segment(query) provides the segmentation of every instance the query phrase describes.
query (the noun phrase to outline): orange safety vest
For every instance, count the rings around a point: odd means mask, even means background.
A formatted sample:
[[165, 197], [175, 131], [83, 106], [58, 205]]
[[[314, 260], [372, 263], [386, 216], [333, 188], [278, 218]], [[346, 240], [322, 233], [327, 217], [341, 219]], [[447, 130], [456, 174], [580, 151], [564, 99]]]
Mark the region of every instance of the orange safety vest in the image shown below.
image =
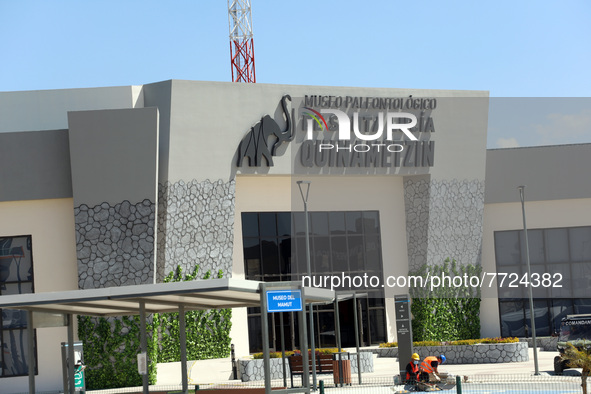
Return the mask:
[[433, 373], [434, 371], [433, 366], [432, 368], [431, 363], [434, 361], [438, 362], [437, 358], [433, 356], [429, 356], [424, 359], [420, 366], [420, 370], [423, 372], [429, 373]]
[[418, 378], [419, 366], [414, 364], [412, 361], [410, 362], [412, 373], [413, 371], [413, 375], [411, 376], [407, 370], [406, 376], [406, 380], [408, 381], [412, 379], [417, 380], [418, 380]]

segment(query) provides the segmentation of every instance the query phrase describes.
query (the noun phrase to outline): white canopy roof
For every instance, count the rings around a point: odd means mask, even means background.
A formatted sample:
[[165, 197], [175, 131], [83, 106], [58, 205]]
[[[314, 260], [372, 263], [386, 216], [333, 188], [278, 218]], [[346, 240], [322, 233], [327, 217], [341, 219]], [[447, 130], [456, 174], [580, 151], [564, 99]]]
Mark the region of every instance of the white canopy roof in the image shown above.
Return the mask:
[[[257, 307], [261, 306], [260, 293], [260, 282], [256, 281], [227, 278], [180, 282], [138, 285], [95, 289], [0, 296], [0, 308], [27, 310], [39, 312], [58, 313], [97, 316], [109, 316], [136, 315], [140, 313], [140, 302], [144, 302], [146, 313], [178, 312], [179, 306], [183, 305], [186, 310], [214, 309], [244, 307]], [[312, 288], [303, 288], [303, 303], [333, 301], [335, 294], [332, 290]], [[295, 287], [293, 282], [266, 283], [270, 289]]]

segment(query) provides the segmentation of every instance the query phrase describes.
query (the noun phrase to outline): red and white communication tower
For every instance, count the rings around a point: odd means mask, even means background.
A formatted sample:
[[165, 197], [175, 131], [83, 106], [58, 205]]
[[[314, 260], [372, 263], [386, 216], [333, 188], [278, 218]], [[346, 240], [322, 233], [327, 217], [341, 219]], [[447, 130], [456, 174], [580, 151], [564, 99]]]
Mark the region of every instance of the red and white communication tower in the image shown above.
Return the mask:
[[230, 40], [231, 57], [232, 79], [233, 82], [239, 82], [256, 83], [253, 37], [251, 11], [251, 4], [250, 0], [228, 0], [229, 26], [230, 32], [229, 36]]

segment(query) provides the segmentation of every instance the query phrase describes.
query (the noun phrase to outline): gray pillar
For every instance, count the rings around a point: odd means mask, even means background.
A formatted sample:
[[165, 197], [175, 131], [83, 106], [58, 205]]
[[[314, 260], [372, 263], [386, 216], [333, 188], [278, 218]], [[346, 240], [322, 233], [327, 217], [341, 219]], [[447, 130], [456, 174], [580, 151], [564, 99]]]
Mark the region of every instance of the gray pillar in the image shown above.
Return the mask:
[[355, 332], [355, 336], [357, 356], [358, 376], [359, 381], [358, 382], [361, 386], [362, 380], [361, 376], [360, 359], [360, 346], [359, 341], [360, 343], [359, 332], [358, 309], [358, 305], [357, 298], [356, 294], [353, 295], [354, 306], [354, 310]]
[[27, 315], [28, 319], [27, 323], [28, 343], [28, 366], [29, 394], [35, 394], [35, 363], [34, 340], [34, 330], [33, 311], [27, 311]]
[[74, 352], [74, 327], [73, 316], [72, 314], [68, 314], [68, 350], [68, 361], [67, 365], [69, 388], [69, 394], [75, 394], [75, 378], [74, 380], [75, 364], [76, 362]]
[[[306, 312], [305, 307], [302, 307], [302, 310], [298, 312], [299, 323], [300, 339], [300, 350], [301, 350], [303, 366], [302, 385], [305, 389], [305, 393], [310, 393], [310, 376], [309, 371], [308, 344], [307, 332], [306, 323]], [[302, 304], [304, 305], [305, 296], [302, 290], [303, 299]]]
[[[139, 301], [140, 315], [140, 350], [142, 353], [146, 353], [146, 368], [149, 372], [149, 365], [150, 361], [147, 355], [147, 343], [146, 320], [145, 301]], [[143, 391], [144, 394], [149, 394], [149, 373], [145, 373], [147, 374], [142, 375]]]
[[267, 310], [266, 287], [267, 286], [263, 283], [260, 284], [261, 322], [262, 330], [263, 352], [264, 373], [265, 391], [266, 394], [271, 394], [270, 361], [269, 363], [270, 354], [269, 341], [268, 318]]
[[183, 394], [188, 394], [188, 383], [187, 362], [186, 339], [186, 332], [185, 311], [183, 305], [179, 305], [179, 332], [180, 350], [181, 364], [182, 386]]
[[284, 326], [283, 312], [279, 312], [280, 320], [280, 336], [281, 340], [282, 358], [282, 367], [283, 377], [284, 387], [287, 387], [286, 365], [285, 345], [285, 341]]

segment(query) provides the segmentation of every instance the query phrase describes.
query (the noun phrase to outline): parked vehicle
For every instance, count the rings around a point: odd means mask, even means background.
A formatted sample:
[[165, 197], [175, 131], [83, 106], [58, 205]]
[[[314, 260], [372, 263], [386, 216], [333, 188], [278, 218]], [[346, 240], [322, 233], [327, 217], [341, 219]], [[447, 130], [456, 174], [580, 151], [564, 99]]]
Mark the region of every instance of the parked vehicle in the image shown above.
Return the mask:
[[578, 349], [591, 349], [591, 314], [581, 314], [579, 315], [569, 315], [564, 318], [561, 323], [559, 336], [557, 344], [559, 355], [554, 358], [554, 370], [556, 374], [561, 375], [564, 369], [570, 368], [567, 361], [564, 358], [565, 351], [568, 346], [567, 343], [570, 343]]

